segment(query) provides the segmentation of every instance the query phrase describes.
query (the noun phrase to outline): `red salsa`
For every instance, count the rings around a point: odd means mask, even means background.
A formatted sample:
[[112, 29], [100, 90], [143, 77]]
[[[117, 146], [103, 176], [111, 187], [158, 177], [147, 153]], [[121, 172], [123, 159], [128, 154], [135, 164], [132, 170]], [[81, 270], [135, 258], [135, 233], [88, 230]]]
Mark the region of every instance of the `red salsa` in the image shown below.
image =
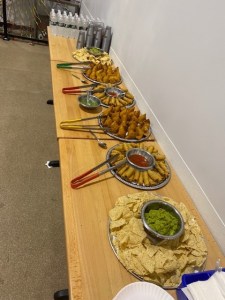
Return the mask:
[[149, 167], [149, 163], [147, 159], [145, 157], [138, 154], [134, 154], [129, 156], [129, 160], [136, 165], [140, 167]]
[[115, 92], [108, 92], [108, 94], [112, 97], [117, 97], [117, 93]]

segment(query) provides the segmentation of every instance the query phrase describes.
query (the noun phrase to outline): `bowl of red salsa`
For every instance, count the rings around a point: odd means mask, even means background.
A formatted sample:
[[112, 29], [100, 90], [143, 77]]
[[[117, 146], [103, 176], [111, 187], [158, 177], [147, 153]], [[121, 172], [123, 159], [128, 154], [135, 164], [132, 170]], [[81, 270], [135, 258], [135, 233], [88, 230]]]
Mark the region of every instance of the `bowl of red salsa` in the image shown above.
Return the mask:
[[106, 88], [106, 94], [110, 97], [116, 98], [119, 97], [123, 97], [125, 94], [125, 92], [120, 89], [116, 87], [108, 87], [110, 88]]
[[155, 160], [152, 154], [151, 155], [148, 151], [138, 148], [132, 148], [126, 152], [126, 158], [128, 163], [135, 168], [141, 171], [145, 171], [153, 168], [155, 164]]

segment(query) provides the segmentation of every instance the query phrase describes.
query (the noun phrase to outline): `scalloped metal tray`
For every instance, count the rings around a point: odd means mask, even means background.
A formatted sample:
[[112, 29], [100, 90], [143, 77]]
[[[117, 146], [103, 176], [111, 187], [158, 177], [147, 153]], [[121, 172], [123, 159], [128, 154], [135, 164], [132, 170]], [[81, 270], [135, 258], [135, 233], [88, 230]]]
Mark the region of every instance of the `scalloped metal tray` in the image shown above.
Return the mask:
[[[170, 181], [171, 175], [171, 170], [167, 162], [165, 161], [166, 164], [169, 171], [169, 175], [165, 180], [161, 182], [156, 185], [152, 186], [143, 186], [133, 182], [130, 182], [124, 179], [119, 175], [116, 172], [116, 170], [111, 170], [111, 174], [120, 181], [125, 184], [129, 186], [137, 189], [146, 190], [155, 190], [163, 187]], [[107, 153], [106, 158], [107, 159], [110, 157], [112, 150], [118, 146], [118, 144], [109, 149]], [[107, 165], [111, 166], [110, 164]]]
[[[88, 77], [85, 73], [84, 71], [82, 74], [87, 80], [88, 80], [95, 83], [102, 84], [106, 85], [110, 83], [108, 82], [106, 83], [94, 80]], [[118, 82], [113, 83], [113, 85], [117, 85], [121, 83], [122, 83], [122, 77], [121, 80]]]

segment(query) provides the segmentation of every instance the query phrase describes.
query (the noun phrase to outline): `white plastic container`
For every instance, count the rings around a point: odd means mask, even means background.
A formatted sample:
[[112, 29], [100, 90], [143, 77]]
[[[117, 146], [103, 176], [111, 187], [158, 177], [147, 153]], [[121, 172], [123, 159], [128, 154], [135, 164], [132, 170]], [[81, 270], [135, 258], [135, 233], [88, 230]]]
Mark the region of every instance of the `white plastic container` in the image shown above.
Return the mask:
[[64, 29], [63, 36], [67, 38], [71, 37], [70, 36], [70, 20], [68, 15], [64, 15]]
[[49, 25], [51, 29], [51, 33], [54, 35], [57, 35], [57, 16], [53, 8], [51, 12], [50, 11], [50, 16]]
[[58, 30], [57, 35], [60, 36], [64, 36], [64, 17], [61, 15], [59, 15], [58, 20]]

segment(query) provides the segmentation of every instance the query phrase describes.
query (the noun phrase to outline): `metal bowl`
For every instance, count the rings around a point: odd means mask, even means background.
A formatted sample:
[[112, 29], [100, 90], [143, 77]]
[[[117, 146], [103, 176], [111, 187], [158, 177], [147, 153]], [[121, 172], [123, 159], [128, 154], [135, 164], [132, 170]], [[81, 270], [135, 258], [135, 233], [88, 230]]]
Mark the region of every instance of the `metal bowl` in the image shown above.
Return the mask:
[[101, 104], [101, 103], [100, 99], [92, 95], [82, 95], [78, 97], [78, 100], [81, 106], [82, 106], [89, 109], [94, 109], [98, 108]]
[[126, 93], [122, 90], [118, 88], [114, 87], [108, 87], [110, 88], [106, 88], [106, 94], [111, 97], [123, 97], [125, 94]]
[[90, 54], [96, 57], [101, 56], [102, 55], [104, 51], [102, 49], [95, 47], [88, 47], [87, 49]]
[[126, 158], [128, 163], [132, 166], [140, 171], [145, 171], [153, 168], [155, 164], [155, 160], [152, 154], [142, 149], [138, 148], [134, 148], [129, 150], [126, 152]]
[[[158, 242], [165, 240], [176, 240], [183, 234], [184, 230], [184, 222], [182, 216], [178, 210], [172, 205], [165, 201], [158, 199], [154, 199], [156, 200], [151, 200], [145, 203], [142, 208], [141, 211], [141, 217], [145, 231], [146, 231], [150, 239], [153, 239], [153, 241]], [[167, 211], [175, 217], [177, 218], [178, 222], [178, 228], [176, 232], [172, 235], [165, 235], [161, 234], [148, 225], [148, 224], [145, 217], [145, 213], [148, 213], [151, 209], [157, 210], [159, 209], [162, 208]]]

